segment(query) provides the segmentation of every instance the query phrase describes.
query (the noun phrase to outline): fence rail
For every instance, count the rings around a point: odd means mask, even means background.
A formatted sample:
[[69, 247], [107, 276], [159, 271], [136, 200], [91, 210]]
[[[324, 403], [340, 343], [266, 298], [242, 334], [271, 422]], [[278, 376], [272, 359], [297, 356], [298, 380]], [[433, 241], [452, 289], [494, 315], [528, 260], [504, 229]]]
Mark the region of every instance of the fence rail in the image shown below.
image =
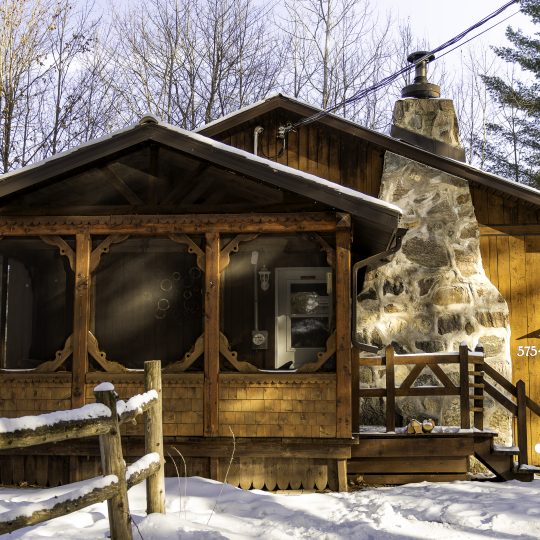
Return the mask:
[[[164, 463], [162, 421], [161, 361], [147, 361], [145, 365], [145, 393], [133, 397], [125, 403], [119, 401], [113, 386], [109, 383], [99, 385], [94, 389], [97, 405], [87, 405], [82, 408], [20, 419], [2, 419], [5, 429], [0, 435], [0, 449], [12, 449], [99, 435], [100, 451], [103, 476], [86, 481], [83, 488], [75, 489], [60, 497], [54, 497], [41, 503], [39, 508], [29, 513], [25, 508], [0, 514], [0, 535], [70, 513], [95, 503], [107, 501], [111, 540], [132, 540], [132, 533], [127, 490], [147, 478], [147, 513], [165, 513]], [[140, 414], [144, 414], [145, 424], [145, 455], [126, 469], [122, 453], [120, 425], [135, 420]], [[10, 423], [16, 428], [10, 430]]]

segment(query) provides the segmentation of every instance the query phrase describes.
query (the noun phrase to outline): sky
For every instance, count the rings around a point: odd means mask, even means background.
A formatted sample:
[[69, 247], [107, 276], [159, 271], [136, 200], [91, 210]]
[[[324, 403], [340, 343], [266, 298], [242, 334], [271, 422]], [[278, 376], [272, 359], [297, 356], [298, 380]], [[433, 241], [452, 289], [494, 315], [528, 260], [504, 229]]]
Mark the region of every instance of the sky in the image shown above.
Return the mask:
[[[378, 12], [382, 18], [388, 11], [394, 18], [404, 22], [409, 20], [413, 31], [419, 40], [426, 39], [431, 49], [436, 47], [496, 10], [508, 2], [508, 0], [455, 0], [447, 1], [425, 0], [370, 0], [372, 9]], [[505, 37], [505, 31], [508, 25], [519, 28], [530, 34], [536, 30], [530, 19], [519, 12], [519, 3], [515, 3], [486, 25], [470, 34], [472, 36], [507, 17], [513, 15], [508, 21], [504, 22], [487, 32], [475, 42], [487, 45], [504, 45], [508, 42]], [[105, 14], [114, 7], [127, 6], [135, 0], [95, 0], [96, 7], [103, 10]], [[459, 48], [455, 51], [446, 56], [445, 63], [459, 62]], [[263, 3], [267, 3], [272, 0], [259, 0]]]
[[[420, 38], [426, 37], [431, 49], [440, 45], [505, 4], [508, 0], [453, 0], [448, 2], [429, 0], [378, 0], [372, 5], [381, 11], [390, 11], [396, 18], [404, 21], [408, 19], [415, 34]], [[505, 29], [509, 25], [515, 28], [521, 28], [527, 33], [532, 33], [535, 29], [530, 19], [522, 14], [518, 13], [505, 22], [485, 33], [479, 40], [488, 45], [503, 45], [507, 43], [505, 36]], [[508, 8], [500, 15], [481, 28], [472, 32], [471, 36], [507, 17], [519, 11], [519, 3]], [[457, 49], [453, 55], [458, 55]]]

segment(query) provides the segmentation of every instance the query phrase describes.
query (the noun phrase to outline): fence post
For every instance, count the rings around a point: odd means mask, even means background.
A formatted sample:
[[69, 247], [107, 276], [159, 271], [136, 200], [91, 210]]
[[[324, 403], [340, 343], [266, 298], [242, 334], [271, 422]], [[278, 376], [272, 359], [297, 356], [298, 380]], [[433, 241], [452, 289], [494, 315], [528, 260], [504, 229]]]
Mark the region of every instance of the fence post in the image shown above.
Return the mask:
[[132, 540], [131, 520], [128, 501], [125, 463], [123, 458], [119, 425], [116, 405], [117, 395], [112, 384], [105, 389], [101, 390], [94, 390], [96, 401], [105, 405], [112, 411], [112, 426], [109, 433], [99, 436], [102, 469], [104, 475], [116, 475], [118, 479], [118, 494], [107, 501], [111, 536], [111, 540]]
[[388, 345], [385, 350], [386, 378], [386, 428], [387, 432], [395, 432], [395, 380], [394, 357], [394, 349], [392, 345]]
[[528, 464], [528, 449], [527, 426], [527, 405], [526, 398], [527, 400], [525, 384], [523, 380], [518, 380], [516, 384], [517, 394], [517, 420], [519, 456], [519, 465]]
[[460, 391], [460, 403], [461, 425], [461, 429], [470, 429], [470, 406], [469, 373], [469, 367], [468, 348], [466, 344], [462, 343], [459, 348], [459, 369]]
[[164, 455], [162, 421], [162, 393], [161, 362], [158, 360], [152, 360], [144, 362], [145, 377], [145, 391], [154, 390], [158, 393], [158, 398], [157, 402], [145, 412], [145, 454], [154, 452], [158, 453], [160, 457], [160, 469], [146, 480], [147, 504], [147, 514], [156, 513], [165, 514], [165, 493], [164, 470]]

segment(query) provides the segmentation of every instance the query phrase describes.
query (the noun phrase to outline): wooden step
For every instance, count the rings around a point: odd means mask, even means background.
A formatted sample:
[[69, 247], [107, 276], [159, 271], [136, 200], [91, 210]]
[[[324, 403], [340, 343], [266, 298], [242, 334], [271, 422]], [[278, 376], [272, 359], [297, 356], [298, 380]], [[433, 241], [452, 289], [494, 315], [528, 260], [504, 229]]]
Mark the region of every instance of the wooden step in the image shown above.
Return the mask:
[[535, 466], [526, 464], [519, 465], [515, 463], [512, 471], [515, 479], [525, 482], [529, 482], [534, 480], [535, 474], [540, 474], [540, 467]]
[[467, 480], [467, 474], [440, 474], [366, 474], [362, 476], [356, 476], [356, 477], [349, 475], [349, 479], [354, 483], [361, 483], [373, 485], [399, 485], [411, 483], [428, 482], [450, 482], [460, 480]]
[[372, 474], [423, 474], [440, 473], [467, 474], [467, 457], [441, 456], [418, 456], [420, 457], [394, 458], [358, 458], [348, 460], [347, 466], [348, 474], [355, 474], [359, 475]]
[[519, 448], [514, 446], [510, 447], [495, 445], [493, 445], [492, 449], [492, 453], [496, 455], [518, 455], [520, 451]]

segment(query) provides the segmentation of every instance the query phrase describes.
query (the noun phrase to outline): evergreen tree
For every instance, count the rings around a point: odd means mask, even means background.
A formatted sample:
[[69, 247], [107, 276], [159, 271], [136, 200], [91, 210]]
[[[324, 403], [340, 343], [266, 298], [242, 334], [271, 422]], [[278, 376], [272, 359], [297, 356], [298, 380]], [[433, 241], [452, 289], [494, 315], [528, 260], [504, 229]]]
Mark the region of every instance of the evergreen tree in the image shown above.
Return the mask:
[[[521, 68], [525, 76], [518, 80], [512, 76], [505, 79], [498, 76], [484, 76], [483, 79], [488, 89], [499, 105], [500, 116], [487, 126], [489, 137], [486, 147], [486, 168], [495, 173], [540, 188], [540, 32], [535, 32], [532, 37], [524, 35], [521, 30], [508, 27], [506, 36], [513, 46], [494, 48], [495, 52], [500, 58]], [[540, 0], [521, 0], [521, 11], [531, 18], [535, 24], [540, 24]]]

